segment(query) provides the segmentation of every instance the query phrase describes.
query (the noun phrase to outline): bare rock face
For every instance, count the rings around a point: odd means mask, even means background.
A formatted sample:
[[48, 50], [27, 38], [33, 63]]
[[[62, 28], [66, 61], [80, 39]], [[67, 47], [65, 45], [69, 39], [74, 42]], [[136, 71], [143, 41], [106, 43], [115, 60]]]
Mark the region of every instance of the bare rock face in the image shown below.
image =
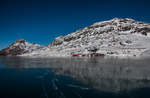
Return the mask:
[[63, 36], [60, 36], [54, 39], [54, 41], [48, 46], [54, 46], [61, 45], [62, 44], [64, 40]]
[[22, 39], [20, 39], [18, 40], [12, 44], [7, 48], [4, 49], [0, 51], [0, 56], [15, 56], [23, 54], [28, 52], [32, 52], [33, 50], [41, 48], [41, 46], [40, 45], [28, 43], [28, 42]]

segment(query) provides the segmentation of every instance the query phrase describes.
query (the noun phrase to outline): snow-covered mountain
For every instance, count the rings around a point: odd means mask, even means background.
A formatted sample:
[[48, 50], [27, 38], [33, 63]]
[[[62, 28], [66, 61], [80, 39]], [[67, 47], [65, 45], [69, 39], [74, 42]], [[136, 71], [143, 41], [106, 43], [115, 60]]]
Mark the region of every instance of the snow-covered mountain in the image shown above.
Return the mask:
[[18, 40], [9, 46], [9, 47], [4, 49], [0, 51], [0, 55], [7, 56], [13, 56], [20, 55], [33, 52], [34, 51], [38, 50], [42, 48], [43, 48], [43, 47], [37, 44], [31, 43], [33, 44], [26, 42], [28, 41], [22, 40], [24, 39], [20, 39]]
[[55, 39], [49, 46], [49, 47], [51, 50], [55, 50], [60, 52], [60, 54], [65, 53], [65, 55], [76, 54], [88, 54], [96, 50], [96, 53], [99, 53], [107, 55], [120, 56], [138, 56], [142, 54], [144, 53], [142, 52], [149, 51], [150, 49], [150, 24], [142, 22], [136, 21], [132, 19], [125, 18], [125, 19], [114, 18], [114, 19], [106, 21], [100, 22], [98, 22], [88, 27], [78, 30], [77, 31], [67, 35], [68, 36], [60, 36]]
[[106, 21], [100, 22], [98, 22], [88, 27], [83, 28], [65, 36], [60, 36], [58, 37], [47, 47], [42, 48], [33, 50], [32, 52], [26, 52], [20, 54], [23, 56], [58, 56], [56, 57], [65, 56], [89, 56], [89, 54], [102, 54], [110, 56], [139, 56], [144, 55], [150, 53], [150, 24], [144, 22], [136, 21], [132, 19], [127, 18], [123, 19], [115, 18], [114, 19]]

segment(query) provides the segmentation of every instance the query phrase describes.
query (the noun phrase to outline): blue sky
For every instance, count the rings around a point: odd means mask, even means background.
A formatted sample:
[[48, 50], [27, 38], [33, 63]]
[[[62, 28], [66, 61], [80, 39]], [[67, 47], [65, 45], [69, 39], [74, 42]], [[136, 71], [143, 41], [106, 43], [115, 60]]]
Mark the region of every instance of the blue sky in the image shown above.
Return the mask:
[[47, 45], [56, 37], [60, 35], [65, 35], [72, 32], [76, 30], [90, 25], [94, 23], [95, 22], [107, 20], [111, 19], [115, 17], [124, 18], [132, 18], [140, 21], [144, 21], [150, 23], [150, 0], [0, 0], [0, 49], [6, 47], [16, 40], [20, 38], [22, 38], [30, 42], [39, 43], [37, 44]]

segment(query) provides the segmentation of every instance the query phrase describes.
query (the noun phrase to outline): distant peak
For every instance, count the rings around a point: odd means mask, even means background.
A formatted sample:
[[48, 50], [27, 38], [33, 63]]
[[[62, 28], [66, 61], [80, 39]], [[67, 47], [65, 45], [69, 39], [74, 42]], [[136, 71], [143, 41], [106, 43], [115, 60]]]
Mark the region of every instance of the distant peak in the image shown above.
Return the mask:
[[19, 43], [25, 42], [27, 41], [23, 39], [19, 39], [15, 42], [21, 42]]
[[112, 23], [118, 23], [116, 24], [121, 23], [126, 23], [130, 22], [128, 23], [139, 22], [135, 20], [130, 18], [115, 18], [108, 20], [104, 21], [100, 21], [93, 24], [94, 25], [100, 25], [104, 23], [105, 24], [106, 23], [107, 24], [108, 22], [108, 25]]
[[134, 19], [130, 18], [113, 18], [112, 21], [122, 21], [120, 20], [129, 21], [136, 21]]
[[116, 17], [111, 20], [120, 20], [122, 18], [118, 18]]

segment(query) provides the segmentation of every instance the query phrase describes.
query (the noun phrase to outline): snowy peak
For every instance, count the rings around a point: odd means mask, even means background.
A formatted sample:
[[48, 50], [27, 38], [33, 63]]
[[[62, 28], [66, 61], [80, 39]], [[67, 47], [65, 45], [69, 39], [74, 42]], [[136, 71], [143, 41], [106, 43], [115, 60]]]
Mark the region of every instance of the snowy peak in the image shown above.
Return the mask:
[[10, 44], [10, 48], [18, 47], [23, 48], [27, 46], [27, 44], [29, 44], [26, 40], [22, 39], [20, 39], [18, 40], [11, 45]]
[[19, 39], [15, 42], [17, 43], [18, 42], [19, 43], [23, 43], [27, 41], [23, 39]]
[[18, 40], [12, 44], [7, 48], [4, 49], [0, 51], [0, 55], [6, 56], [10, 56], [19, 55], [26, 53], [30, 53], [31, 52], [39, 49], [43, 47], [37, 44], [32, 43], [34, 44], [32, 44], [23, 39], [20, 39]]
[[138, 55], [147, 49], [149, 49], [150, 47], [148, 47], [150, 42], [150, 24], [143, 22], [137, 21], [133, 19], [127, 18], [121, 19], [123, 18], [115, 18], [107, 21], [99, 22], [95, 23], [92, 25], [76, 31], [72, 33], [65, 36], [60, 36], [56, 38], [55, 39], [49, 46], [51, 50], [62, 51], [59, 53], [64, 53], [72, 55], [73, 54], [89, 54], [93, 53], [93, 52], [89, 50], [94, 49], [98, 50], [95, 52], [109, 55], [113, 54], [118, 55]]
[[131, 34], [138, 33], [136, 34], [141, 34], [147, 36], [150, 34], [150, 24], [142, 22], [136, 21], [132, 19], [128, 18], [123, 19], [121, 18], [115, 18], [107, 21], [99, 22], [98, 22], [88, 27], [82, 28], [84, 29], [77, 30], [77, 31], [67, 35], [63, 37], [64, 36], [60, 36], [56, 38], [55, 39], [49, 46], [49, 47], [53, 46], [57, 46], [63, 44], [64, 42], [68, 42], [80, 39], [81, 37], [81, 40], [85, 38], [90, 38], [92, 36], [98, 37], [102, 35], [105, 35], [111, 33], [120, 35], [118, 34], [124, 34], [126, 33]]
[[132, 19], [127, 18], [123, 19], [115, 18], [113, 19], [108, 21], [100, 22], [93, 24], [93, 25], [88, 27], [89, 29], [92, 28], [97, 29], [95, 28], [104, 29], [109, 29], [110, 31], [110, 27], [112, 31], [120, 32], [123, 31], [121, 32], [127, 31], [131, 31], [128, 33], [140, 33], [146, 35], [148, 34], [145, 34], [150, 32], [150, 24], [138, 21], [136, 21]]
[[30, 49], [31, 49], [35, 47], [42, 47], [39, 45], [34, 43], [30, 43], [23, 39], [20, 39], [18, 40], [11, 45], [10, 47], [14, 48], [17, 47], [21, 49], [27, 49], [25, 50]]

